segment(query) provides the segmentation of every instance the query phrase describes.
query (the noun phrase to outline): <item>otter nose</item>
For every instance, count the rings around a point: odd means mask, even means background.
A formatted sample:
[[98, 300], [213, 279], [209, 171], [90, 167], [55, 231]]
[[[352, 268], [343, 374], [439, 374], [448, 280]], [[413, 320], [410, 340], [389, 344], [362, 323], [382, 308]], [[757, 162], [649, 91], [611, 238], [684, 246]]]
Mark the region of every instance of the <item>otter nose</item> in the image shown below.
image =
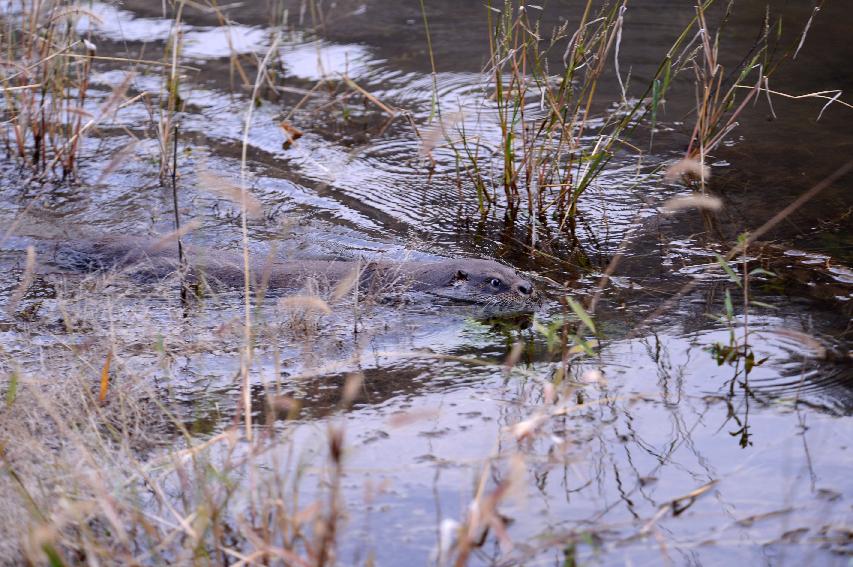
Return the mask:
[[527, 296], [533, 294], [533, 288], [531, 284], [524, 282], [526, 283], [521, 283], [517, 285], [517, 291], [521, 294]]

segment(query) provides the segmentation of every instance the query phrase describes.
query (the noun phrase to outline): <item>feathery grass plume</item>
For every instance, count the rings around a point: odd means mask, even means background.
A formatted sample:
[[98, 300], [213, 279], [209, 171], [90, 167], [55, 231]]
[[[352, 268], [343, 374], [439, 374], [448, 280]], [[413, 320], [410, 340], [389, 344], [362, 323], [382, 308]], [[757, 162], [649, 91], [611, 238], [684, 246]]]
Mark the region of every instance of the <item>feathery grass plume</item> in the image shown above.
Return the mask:
[[340, 300], [353, 290], [356, 289], [363, 269], [360, 262], [357, 262], [355, 267], [342, 278], [338, 282], [335, 286], [332, 292], [332, 299], [335, 303]]
[[780, 328], [773, 328], [765, 331], [760, 331], [757, 333], [770, 333], [786, 337], [791, 339], [797, 343], [808, 348], [819, 358], [825, 358], [828, 348], [818, 339], [813, 336], [803, 332], [792, 329]]
[[524, 420], [509, 426], [507, 429], [517, 441], [521, 442], [521, 441], [532, 438], [536, 432], [547, 420], [549, 416], [543, 413], [535, 413], [535, 414]]
[[602, 384], [606, 384], [606, 379], [601, 371], [597, 369], [592, 369], [584, 372], [581, 376], [581, 382], [589, 384], [594, 384], [598, 383]]
[[673, 182], [685, 179], [709, 179], [711, 175], [711, 171], [709, 167], [696, 158], [692, 157], [685, 157], [667, 167], [664, 173], [664, 180], [668, 182]]
[[395, 428], [404, 427], [408, 425], [422, 421], [433, 419], [440, 415], [440, 410], [437, 408], [421, 408], [421, 409], [397, 412], [392, 414], [387, 421], [388, 425]]
[[199, 189], [228, 200], [234, 204], [241, 207], [245, 204], [245, 209], [247, 217], [254, 219], [263, 217], [263, 207], [260, 201], [246, 189], [246, 190], [222, 177], [211, 173], [205, 169], [199, 167], [197, 171], [197, 176], [199, 183], [198, 187]]
[[320, 298], [315, 296], [305, 295], [296, 295], [279, 299], [278, 304], [279, 308], [285, 310], [293, 310], [316, 311], [328, 315], [333, 313], [327, 302]]
[[364, 381], [364, 375], [360, 372], [349, 374], [345, 380], [340, 403], [341, 407], [346, 408], [352, 405], [352, 404], [358, 396]]
[[442, 115], [439, 120], [432, 124], [424, 127], [420, 129], [420, 141], [419, 152], [422, 157], [431, 159], [433, 150], [439, 146], [445, 139], [450, 138], [450, 132], [454, 127], [465, 119], [465, 112], [458, 111]]
[[723, 201], [719, 198], [714, 196], [697, 194], [687, 196], [675, 197], [667, 200], [661, 207], [663, 211], [670, 213], [690, 208], [694, 208], [702, 210], [706, 210], [716, 212], [722, 210], [723, 206]]
[[179, 230], [172, 231], [161, 236], [152, 244], [151, 249], [154, 251], [160, 251], [174, 246], [178, 239], [201, 227], [202, 225], [201, 220], [193, 219], [188, 222], [183, 224]]

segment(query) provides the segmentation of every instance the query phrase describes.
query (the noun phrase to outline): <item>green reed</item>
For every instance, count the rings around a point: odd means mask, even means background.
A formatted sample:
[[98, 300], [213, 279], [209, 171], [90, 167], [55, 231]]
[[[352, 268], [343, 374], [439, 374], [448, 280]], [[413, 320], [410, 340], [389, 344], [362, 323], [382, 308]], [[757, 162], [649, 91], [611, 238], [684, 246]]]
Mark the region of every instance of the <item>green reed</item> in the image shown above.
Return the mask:
[[[635, 151], [639, 160], [643, 151], [630, 141], [640, 126], [648, 130], [650, 143], [667, 96], [677, 76], [692, 71], [696, 95], [695, 122], [685, 157], [705, 163], [706, 154], [714, 149], [734, 130], [738, 118], [762, 89], [767, 90], [767, 77], [794, 48], [782, 49], [773, 60], [774, 42], [780, 38], [781, 20], [768, 17], [750, 52], [732, 69], [719, 63], [719, 51], [733, 2], [721, 8], [719, 22], [709, 22], [708, 12], [715, 2], [711, 0], [695, 5], [695, 14], [666, 51], [649, 83], [640, 86], [640, 96], [628, 94], [632, 85], [619, 73], [618, 58], [628, 1], [585, 2], [577, 24], [564, 23], [546, 35], [541, 24], [541, 8], [522, 0], [506, 0], [499, 9], [490, 2], [486, 8], [490, 54], [487, 72], [500, 140], [489, 158], [478, 146], [480, 141], [457, 127], [459, 138], [450, 141], [464, 176], [475, 189], [480, 213], [485, 214], [499, 204], [506, 208], [512, 221], [522, 209], [532, 224], [551, 222], [573, 235], [580, 199], [605, 169], [619, 146]], [[608, 105], [599, 100], [601, 81], [615, 79], [621, 91], [620, 98]]]

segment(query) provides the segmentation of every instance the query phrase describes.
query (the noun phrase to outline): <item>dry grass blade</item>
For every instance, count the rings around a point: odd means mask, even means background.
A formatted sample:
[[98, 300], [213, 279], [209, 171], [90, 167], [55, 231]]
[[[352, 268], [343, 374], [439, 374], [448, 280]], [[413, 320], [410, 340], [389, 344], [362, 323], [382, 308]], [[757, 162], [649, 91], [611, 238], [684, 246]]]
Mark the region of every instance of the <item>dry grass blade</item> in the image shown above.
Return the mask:
[[232, 428], [200, 443], [172, 454], [166, 455], [147, 464], [146, 469], [148, 471], [161, 467], [187, 460], [195, 456], [221, 442], [226, 441], [229, 447], [233, 447], [237, 443], [238, 437], [238, 432]]
[[387, 114], [392, 117], [396, 116], [399, 111], [385, 104], [369, 92], [346, 76], [344, 80], [348, 86], [356, 90]]
[[798, 44], [796, 49], [792, 57], [795, 61], [797, 57], [804, 44], [809, 31], [816, 15], [820, 10], [820, 5], [816, 4], [813, 8], [812, 12], [805, 25]]
[[56, 21], [67, 18], [73, 20], [73, 18], [83, 15], [87, 17], [93, 23], [99, 25], [103, 25], [103, 20], [94, 12], [79, 5], [74, 5], [61, 8], [54, 13], [51, 18], [52, 21]]
[[29, 90], [38, 89], [43, 86], [40, 82], [35, 84], [23, 85], [11, 87], [0, 87], [3, 92], [11, 92], [23, 90]]
[[[138, 59], [124, 57], [91, 55], [89, 54], [65, 53], [63, 57], [74, 59], [79, 59], [84, 58], [96, 61], [103, 61], [117, 63], [130, 63], [136, 66], [142, 66], [166, 68], [171, 68], [172, 64], [167, 62]], [[202, 68], [185, 65], [177, 65], [178, 69], [195, 72], [201, 72]]]
[[211, 173], [203, 169], [198, 169], [197, 174], [199, 185], [199, 189], [203, 190], [222, 198], [226, 199], [241, 207], [245, 202], [245, 209], [247, 217], [252, 218], [260, 218], [263, 214], [263, 208], [261, 202], [246, 189], [245, 194], [242, 188], [226, 179], [220, 176]]
[[26, 292], [32, 284], [36, 263], [36, 254], [33, 246], [28, 246], [26, 252], [26, 258], [24, 270], [19, 285], [12, 294], [6, 306], [6, 312], [11, 315], [14, 311], [17, 305], [24, 296]]
[[[853, 104], [839, 98], [844, 92], [840, 90], [833, 90], [819, 91], [797, 95], [793, 95], [770, 89], [766, 87], [759, 89], [770, 95], [778, 96], [792, 100], [801, 100], [813, 98], [827, 101], [822, 108], [816, 120], [819, 120], [828, 106], [836, 103], [849, 109], [853, 109]], [[755, 88], [741, 85], [740, 88]]]
[[104, 364], [101, 370], [100, 379], [99, 401], [101, 404], [105, 403], [108, 391], [109, 381], [109, 376], [112, 357], [112, 349], [107, 354]]
[[640, 533], [643, 534], [650, 532], [657, 522], [671, 510], [675, 516], [679, 515], [692, 505], [698, 497], [706, 493], [718, 483], [717, 479], [711, 481], [684, 495], [672, 499], [666, 503], [660, 506], [652, 518], [647, 521], [645, 525], [641, 528]]

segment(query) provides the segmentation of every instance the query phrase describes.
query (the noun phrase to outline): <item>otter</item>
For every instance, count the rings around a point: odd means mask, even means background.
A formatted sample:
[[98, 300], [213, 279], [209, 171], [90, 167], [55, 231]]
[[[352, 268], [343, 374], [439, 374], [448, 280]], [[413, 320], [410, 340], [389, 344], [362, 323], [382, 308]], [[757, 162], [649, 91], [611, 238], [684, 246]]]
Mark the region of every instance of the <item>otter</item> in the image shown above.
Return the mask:
[[[542, 302], [532, 283], [509, 268], [493, 260], [471, 258], [397, 261], [375, 260], [297, 260], [287, 261], [271, 258], [252, 258], [249, 263], [253, 286], [262, 286], [271, 294], [294, 292], [312, 283], [327, 287], [358, 283], [358, 292], [373, 295], [396, 291], [416, 291], [458, 302], [481, 304], [490, 310], [505, 311], [533, 311]], [[140, 239], [120, 238], [104, 238], [57, 243], [52, 250], [53, 263], [61, 268], [86, 272], [116, 270], [125, 271], [137, 280], [161, 280], [181, 269], [172, 241], [166, 247], [161, 243]], [[185, 246], [187, 261], [185, 277], [191, 283], [202, 282], [212, 288], [241, 288], [244, 284], [244, 261], [242, 255], [192, 246]]]

